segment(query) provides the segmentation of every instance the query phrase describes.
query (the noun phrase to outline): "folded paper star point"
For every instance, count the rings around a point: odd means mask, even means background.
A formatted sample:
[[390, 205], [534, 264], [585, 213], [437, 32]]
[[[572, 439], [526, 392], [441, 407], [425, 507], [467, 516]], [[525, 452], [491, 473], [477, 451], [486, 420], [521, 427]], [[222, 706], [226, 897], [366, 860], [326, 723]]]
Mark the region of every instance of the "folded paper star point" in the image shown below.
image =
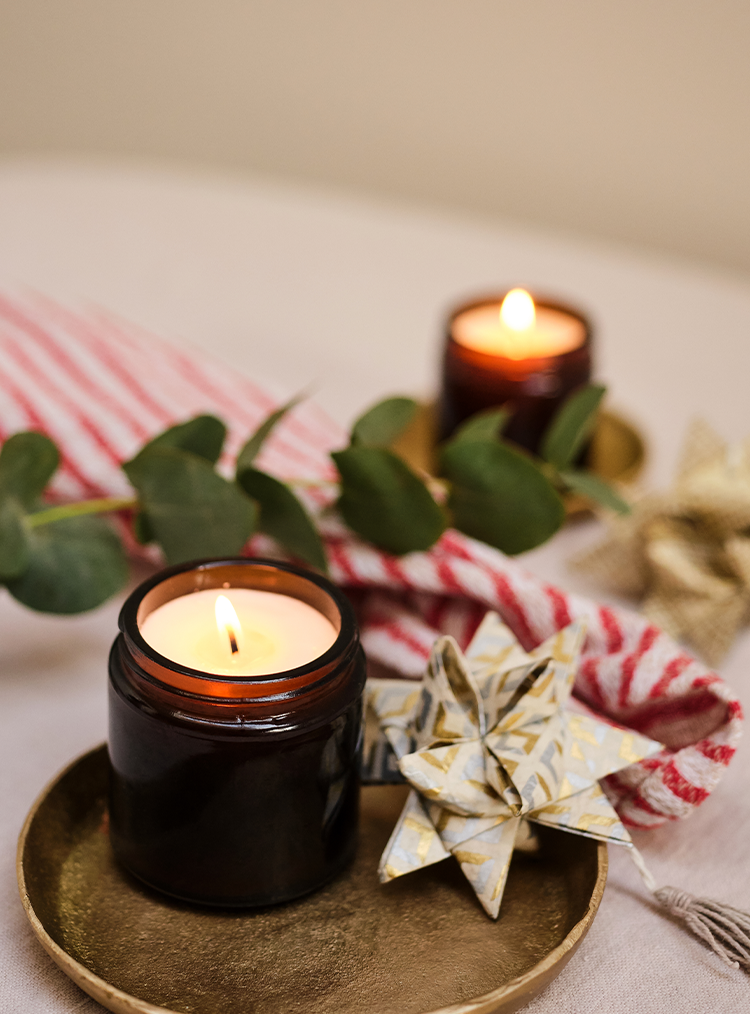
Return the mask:
[[401, 774], [413, 788], [381, 859], [379, 874], [383, 883], [454, 855], [489, 916], [498, 916], [513, 852], [525, 820], [598, 839], [631, 846], [629, 835], [599, 785], [599, 779], [663, 749], [660, 743], [567, 708], [585, 633], [585, 622], [577, 620], [528, 653], [495, 613], [487, 613], [465, 656], [451, 636], [436, 641], [420, 690], [401, 680], [369, 680], [368, 702], [397, 761]]

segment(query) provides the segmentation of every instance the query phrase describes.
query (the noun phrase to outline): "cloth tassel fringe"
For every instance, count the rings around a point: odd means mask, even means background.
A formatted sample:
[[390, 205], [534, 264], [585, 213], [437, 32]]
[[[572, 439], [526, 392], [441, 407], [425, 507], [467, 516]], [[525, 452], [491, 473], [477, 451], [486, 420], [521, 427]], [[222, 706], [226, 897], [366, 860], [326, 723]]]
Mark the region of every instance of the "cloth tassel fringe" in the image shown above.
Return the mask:
[[669, 886], [658, 888], [639, 851], [632, 846], [630, 854], [647, 887], [672, 917], [684, 923], [691, 932], [702, 941], [729, 967], [750, 970], [750, 913], [710, 899], [698, 898], [680, 889]]
[[697, 898], [682, 890], [666, 886], [655, 891], [654, 895], [663, 907], [675, 918], [685, 923], [694, 935], [706, 943], [715, 954], [729, 967], [750, 969], [750, 914], [731, 906], [708, 899]]

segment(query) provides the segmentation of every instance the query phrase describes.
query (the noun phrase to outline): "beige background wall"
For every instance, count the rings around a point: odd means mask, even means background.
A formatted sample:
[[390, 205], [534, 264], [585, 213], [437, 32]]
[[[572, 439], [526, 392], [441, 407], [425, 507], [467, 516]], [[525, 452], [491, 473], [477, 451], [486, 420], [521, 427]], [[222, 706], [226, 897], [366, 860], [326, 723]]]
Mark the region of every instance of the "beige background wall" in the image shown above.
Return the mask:
[[745, 272], [750, 271], [750, 3], [743, 0], [189, 0], [0, 0], [0, 155], [39, 153], [93, 153], [174, 159], [331, 185], [575, 233], [641, 245]]

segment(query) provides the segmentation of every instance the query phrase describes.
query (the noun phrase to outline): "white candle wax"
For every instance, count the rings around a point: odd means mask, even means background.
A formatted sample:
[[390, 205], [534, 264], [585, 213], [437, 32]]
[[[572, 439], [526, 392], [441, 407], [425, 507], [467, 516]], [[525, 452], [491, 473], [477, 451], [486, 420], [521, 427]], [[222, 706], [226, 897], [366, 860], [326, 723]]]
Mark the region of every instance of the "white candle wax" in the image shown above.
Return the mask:
[[586, 336], [584, 324], [577, 318], [561, 310], [543, 306], [536, 306], [535, 320], [525, 328], [511, 328], [502, 321], [500, 314], [500, 303], [476, 306], [463, 312], [453, 321], [452, 332], [455, 341], [468, 348], [488, 354], [516, 360], [557, 356], [582, 346]]
[[[291, 596], [250, 588], [200, 590], [174, 599], [157, 608], [140, 624], [140, 632], [147, 643], [163, 656], [179, 664], [211, 674], [234, 676], [266, 676], [302, 666], [323, 655], [337, 638], [337, 632], [332, 623], [312, 606]], [[232, 630], [238, 651], [233, 652], [230, 634], [226, 627], [220, 628], [216, 619], [216, 599], [225, 595], [237, 614], [240, 629]]]

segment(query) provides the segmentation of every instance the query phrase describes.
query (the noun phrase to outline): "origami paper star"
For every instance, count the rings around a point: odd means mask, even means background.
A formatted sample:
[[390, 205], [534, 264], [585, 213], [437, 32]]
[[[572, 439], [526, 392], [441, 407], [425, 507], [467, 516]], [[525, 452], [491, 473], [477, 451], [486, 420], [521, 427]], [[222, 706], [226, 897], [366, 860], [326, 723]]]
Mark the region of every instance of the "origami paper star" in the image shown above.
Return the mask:
[[413, 788], [381, 859], [379, 875], [383, 883], [454, 855], [489, 916], [498, 916], [513, 850], [524, 819], [625, 846], [633, 843], [598, 783], [599, 779], [662, 749], [658, 742], [566, 709], [585, 632], [583, 621], [573, 623], [527, 654], [495, 613], [488, 613], [464, 656], [452, 637], [441, 637], [435, 644], [424, 680], [418, 688], [402, 680], [371, 679], [368, 683], [368, 700], [395, 755], [401, 772]]
[[636, 503], [632, 513], [611, 523], [607, 540], [580, 556], [574, 564], [618, 591], [643, 599], [641, 611], [667, 632], [692, 644], [711, 666], [719, 663], [750, 614], [750, 441], [730, 447], [704, 422], [696, 421], [688, 433], [677, 478], [669, 490], [646, 496]]

